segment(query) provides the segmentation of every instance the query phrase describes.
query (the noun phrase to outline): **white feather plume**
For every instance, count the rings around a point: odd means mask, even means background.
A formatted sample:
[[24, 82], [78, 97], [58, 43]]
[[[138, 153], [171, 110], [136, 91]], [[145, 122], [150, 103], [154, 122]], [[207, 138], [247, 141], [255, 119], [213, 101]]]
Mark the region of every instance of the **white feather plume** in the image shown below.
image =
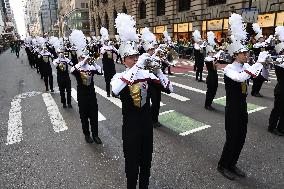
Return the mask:
[[231, 34], [231, 36], [234, 36], [233, 38], [231, 37], [231, 40], [234, 41], [242, 41], [246, 40], [247, 36], [246, 28], [245, 27], [243, 23], [243, 19], [241, 15], [234, 13], [229, 17], [229, 22]]
[[102, 40], [108, 40], [109, 35], [108, 30], [104, 27], [103, 27], [100, 29], [100, 33], [102, 37]]
[[118, 13], [118, 15], [116, 19], [115, 20], [115, 26], [117, 29], [118, 35], [119, 33], [120, 40], [124, 42], [129, 41], [135, 41], [139, 38], [138, 37], [136, 33], [136, 27], [135, 29], [136, 22], [134, 19], [134, 17], [126, 14], [124, 13]]
[[193, 33], [193, 37], [195, 42], [197, 42], [201, 40], [201, 35], [199, 31], [197, 30], [196, 29]]
[[216, 45], [215, 38], [215, 34], [211, 31], [209, 32], [207, 32], [208, 45], [209, 44], [211, 46], [215, 46]]
[[143, 41], [152, 42], [156, 40], [156, 39], [155, 35], [150, 31], [148, 27], [146, 27], [142, 30], [141, 35], [142, 33], [141, 38]]
[[86, 44], [86, 38], [82, 31], [80, 30], [73, 30], [69, 37], [71, 44], [75, 44], [78, 50], [77, 50], [78, 52], [77, 53], [84, 48], [85, 48]]
[[275, 35], [279, 37], [278, 38], [282, 43], [284, 40], [284, 26], [277, 26], [275, 29]]
[[43, 45], [44, 45], [46, 41], [45, 40], [43, 37], [38, 37], [37, 39], [37, 43], [42, 46]]
[[167, 31], [165, 31], [163, 32], [164, 38], [165, 43], [166, 42], [170, 42], [171, 41], [171, 37], [169, 35]]
[[258, 38], [262, 37], [262, 30], [259, 25], [258, 23], [253, 23], [252, 25], [253, 29], [256, 34], [255, 39], [260, 39]]

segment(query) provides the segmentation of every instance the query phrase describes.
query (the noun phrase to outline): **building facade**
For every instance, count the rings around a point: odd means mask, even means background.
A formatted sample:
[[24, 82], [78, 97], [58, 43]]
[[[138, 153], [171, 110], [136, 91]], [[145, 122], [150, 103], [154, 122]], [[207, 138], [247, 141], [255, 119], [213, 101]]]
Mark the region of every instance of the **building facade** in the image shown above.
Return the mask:
[[55, 32], [54, 26], [57, 22], [57, 1], [55, 0], [42, 0], [42, 1], [38, 14], [39, 19], [38, 19], [40, 22], [40, 28], [41, 34], [45, 34], [47, 33], [50, 35], [57, 35], [53, 32]]
[[64, 36], [68, 36], [72, 31], [74, 29], [82, 30], [85, 35], [89, 35], [90, 33], [89, 12], [89, 0], [59, 0], [58, 2], [60, 21], [59, 25], [61, 34], [59, 35]]
[[252, 33], [251, 23], [258, 22], [263, 29], [263, 33], [266, 35], [274, 33], [274, 28], [279, 25], [283, 25], [284, 21], [284, 0], [89, 0], [90, 4], [89, 12], [90, 10], [90, 31], [99, 36], [99, 30], [101, 26], [103, 26], [109, 29], [110, 36], [113, 37], [116, 33], [114, 26], [114, 21], [118, 12], [126, 12], [136, 18], [138, 32], [141, 32], [141, 29], [148, 26], [157, 37], [159, 41], [162, 37], [163, 31], [167, 30], [172, 37], [176, 40], [186, 40], [191, 39], [192, 32], [197, 29], [201, 31], [204, 37], [207, 31], [213, 31], [219, 40], [228, 35], [228, 19], [231, 13], [235, 12], [242, 15], [248, 24], [248, 32]]

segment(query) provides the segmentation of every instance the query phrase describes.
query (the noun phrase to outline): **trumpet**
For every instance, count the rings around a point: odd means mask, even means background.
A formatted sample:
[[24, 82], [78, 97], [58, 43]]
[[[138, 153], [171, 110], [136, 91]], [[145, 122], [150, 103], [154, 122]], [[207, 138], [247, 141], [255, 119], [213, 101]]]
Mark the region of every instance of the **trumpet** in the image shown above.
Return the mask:
[[161, 59], [160, 58], [156, 56], [152, 56], [145, 60], [145, 67], [144, 69], [148, 70], [153, 73], [154, 71], [155, 73], [155, 70], [163, 68], [162, 67]]

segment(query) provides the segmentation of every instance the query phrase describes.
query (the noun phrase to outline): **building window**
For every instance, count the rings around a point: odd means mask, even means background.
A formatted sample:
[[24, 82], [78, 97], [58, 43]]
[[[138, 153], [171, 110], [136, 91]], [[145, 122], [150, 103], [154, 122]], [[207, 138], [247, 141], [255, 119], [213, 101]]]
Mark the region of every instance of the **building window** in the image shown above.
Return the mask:
[[127, 14], [127, 9], [125, 5], [125, 3], [123, 3], [123, 7], [122, 12], [126, 14]]
[[178, 0], [178, 11], [180, 12], [190, 10], [190, 2], [192, 1], [186, 0]]
[[85, 8], [85, 3], [81, 3], [81, 8]]
[[86, 8], [88, 8], [88, 3], [85, 4]]
[[109, 29], [109, 21], [107, 13], [105, 13], [105, 27], [108, 31]]
[[212, 6], [221, 4], [225, 4], [226, 2], [226, 0], [208, 0], [208, 6]]
[[139, 6], [139, 18], [141, 19], [145, 19], [146, 17], [146, 3], [144, 1], [140, 1]]
[[165, 15], [165, 0], [156, 0], [156, 6], [157, 14], [155, 15], [160, 16]]

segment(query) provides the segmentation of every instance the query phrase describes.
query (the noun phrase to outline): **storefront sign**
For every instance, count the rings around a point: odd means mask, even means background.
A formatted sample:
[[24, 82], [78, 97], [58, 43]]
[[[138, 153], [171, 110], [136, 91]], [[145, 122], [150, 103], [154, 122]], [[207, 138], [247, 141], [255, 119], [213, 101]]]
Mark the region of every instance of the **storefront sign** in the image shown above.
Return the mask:
[[275, 13], [271, 13], [273, 14], [266, 14], [258, 15], [258, 23], [260, 27], [273, 27], [274, 25], [275, 17]]
[[156, 26], [154, 29], [154, 33], [162, 33], [167, 30], [167, 27], [165, 26]]
[[210, 30], [222, 30], [223, 19], [218, 19], [220, 20], [211, 20], [207, 21], [207, 28], [208, 32]]
[[174, 24], [174, 32], [176, 33], [187, 32], [192, 31], [192, 23], [182, 23], [180, 24]]
[[284, 26], [284, 12], [279, 12], [278, 14], [277, 12], [276, 26]]

